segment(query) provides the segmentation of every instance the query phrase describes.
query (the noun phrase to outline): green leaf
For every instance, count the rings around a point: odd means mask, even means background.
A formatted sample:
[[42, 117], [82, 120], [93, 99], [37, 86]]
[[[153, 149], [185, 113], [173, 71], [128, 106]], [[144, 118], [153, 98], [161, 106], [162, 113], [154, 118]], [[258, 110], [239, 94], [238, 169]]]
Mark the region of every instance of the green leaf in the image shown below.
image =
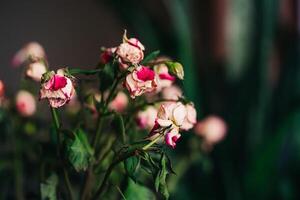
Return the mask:
[[113, 124], [118, 135], [119, 133], [122, 137], [122, 143], [125, 144], [126, 140], [126, 136], [124, 122], [122, 115], [118, 113], [116, 113], [113, 121]]
[[149, 54], [145, 57], [141, 63], [142, 65], [143, 63], [143, 65], [148, 63], [153, 60], [159, 55], [160, 51], [159, 50], [155, 50], [157, 51], [154, 51]]
[[103, 70], [99, 73], [100, 85], [100, 90], [104, 92], [106, 90], [111, 87], [112, 84], [114, 80], [115, 76], [115, 72], [114, 65], [109, 63], [107, 64], [105, 64]]
[[160, 169], [157, 174], [155, 178], [155, 187], [156, 191], [160, 193], [164, 198], [165, 199], [169, 199], [169, 194], [166, 181], [167, 175], [169, 173], [167, 167], [167, 158], [163, 152], [161, 157], [160, 164]]
[[44, 182], [46, 183], [41, 183], [40, 187], [41, 193], [41, 199], [44, 200], [56, 200], [57, 198], [57, 191], [56, 191], [58, 183], [58, 176], [54, 173]]
[[140, 200], [144, 199], [149, 200], [154, 200], [156, 199], [155, 196], [151, 190], [146, 187], [143, 186], [139, 184], [134, 182], [130, 179], [128, 181], [128, 186], [126, 190], [125, 189], [125, 194], [124, 194], [127, 200]]
[[133, 157], [130, 157], [124, 161], [124, 166], [127, 173], [130, 178], [136, 182], [136, 174], [140, 166], [140, 157], [136, 156], [131, 156]]
[[87, 169], [89, 164], [93, 161], [94, 157], [93, 158], [94, 152], [89, 143], [86, 135], [83, 131], [82, 129], [77, 129], [75, 132], [75, 138], [73, 139], [68, 139], [67, 142], [66, 147], [66, 151], [68, 159], [75, 169], [77, 171], [85, 170]]

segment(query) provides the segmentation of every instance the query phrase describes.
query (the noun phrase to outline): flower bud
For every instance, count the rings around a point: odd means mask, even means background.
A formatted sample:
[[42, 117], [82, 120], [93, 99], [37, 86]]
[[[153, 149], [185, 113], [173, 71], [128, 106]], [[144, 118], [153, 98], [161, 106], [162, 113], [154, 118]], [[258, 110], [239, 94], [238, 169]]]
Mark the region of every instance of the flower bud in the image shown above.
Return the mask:
[[183, 67], [180, 63], [176, 62], [169, 61], [167, 62], [166, 63], [166, 64], [168, 67], [171, 73], [175, 75], [180, 79], [183, 80], [184, 78], [184, 72]]

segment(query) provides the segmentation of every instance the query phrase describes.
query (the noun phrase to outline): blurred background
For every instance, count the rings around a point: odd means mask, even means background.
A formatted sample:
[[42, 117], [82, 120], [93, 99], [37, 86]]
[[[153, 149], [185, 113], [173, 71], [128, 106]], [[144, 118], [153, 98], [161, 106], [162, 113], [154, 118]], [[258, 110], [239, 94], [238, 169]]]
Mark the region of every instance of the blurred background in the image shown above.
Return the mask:
[[[114, 46], [120, 43], [124, 28], [128, 30], [128, 36], [139, 38], [145, 46], [148, 53], [158, 49], [182, 63], [185, 68], [185, 78], [184, 87], [186, 96], [195, 102], [200, 120], [213, 113], [224, 118], [228, 126], [228, 134], [224, 141], [216, 146], [209, 154], [209, 163], [195, 162], [185, 170], [184, 174], [178, 181], [176, 188], [171, 195], [171, 199], [225, 199], [230, 200], [253, 199], [300, 199], [300, 68], [299, 64], [300, 54], [300, 3], [296, 0], [212, 0], [208, 1], [198, 0], [87, 0], [83, 1], [51, 0], [38, 0], [22, 1], [0, 1], [0, 79], [6, 83], [8, 93], [16, 92], [22, 72], [11, 67], [11, 59], [16, 51], [29, 41], [36, 41], [42, 44], [46, 50], [48, 59], [52, 68], [56, 68], [64, 66], [92, 68], [99, 60], [100, 46]], [[185, 150], [178, 148], [179, 153]]]

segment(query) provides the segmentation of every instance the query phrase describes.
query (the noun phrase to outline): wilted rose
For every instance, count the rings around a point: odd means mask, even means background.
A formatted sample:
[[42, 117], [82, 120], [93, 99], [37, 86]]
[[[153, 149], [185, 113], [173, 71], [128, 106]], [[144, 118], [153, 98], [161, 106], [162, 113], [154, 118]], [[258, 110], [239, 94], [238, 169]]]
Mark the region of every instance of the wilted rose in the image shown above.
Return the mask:
[[147, 67], [143, 66], [139, 66], [131, 73], [127, 75], [126, 79], [124, 84], [126, 88], [127, 88], [129, 92], [131, 97], [134, 98], [137, 96], [139, 96], [146, 92], [150, 92], [154, 90], [157, 86], [157, 84], [154, 71]]
[[186, 117], [187, 113], [185, 105], [184, 105], [180, 102], [170, 102], [168, 103], [162, 104], [158, 111], [157, 120], [156, 120], [158, 124], [162, 127], [168, 127], [173, 125], [177, 127], [181, 127]]
[[17, 93], [16, 98], [16, 107], [19, 114], [25, 117], [27, 117], [31, 116], [35, 113], [36, 109], [36, 101], [32, 94], [24, 90], [21, 90]]
[[144, 47], [138, 39], [134, 38], [132, 38], [128, 39], [126, 35], [126, 30], [123, 37], [123, 43], [118, 46], [116, 52], [116, 53], [119, 57], [119, 59], [120, 67], [123, 69], [127, 69], [130, 64], [137, 64], [141, 62], [143, 60], [144, 56], [144, 52], [142, 52], [146, 49]]
[[52, 71], [43, 75], [42, 79], [42, 83], [40, 91], [40, 99], [48, 99], [50, 106], [56, 108], [60, 107], [69, 102], [74, 93], [74, 88], [73, 83], [70, 78], [64, 75], [60, 74], [56, 74]]

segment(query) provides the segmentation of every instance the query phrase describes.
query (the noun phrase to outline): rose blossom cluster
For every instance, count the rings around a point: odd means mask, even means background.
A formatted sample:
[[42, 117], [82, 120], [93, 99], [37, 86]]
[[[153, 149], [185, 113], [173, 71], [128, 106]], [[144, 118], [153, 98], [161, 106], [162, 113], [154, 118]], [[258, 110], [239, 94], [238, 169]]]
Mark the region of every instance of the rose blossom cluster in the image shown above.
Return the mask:
[[173, 100], [171, 101], [167, 101], [158, 108], [158, 105], [152, 106], [148, 106], [143, 110], [138, 111], [136, 117], [136, 122], [140, 128], [151, 130], [150, 137], [148, 138], [152, 139], [157, 135], [164, 135], [165, 143], [173, 148], [175, 148], [177, 140], [180, 138], [180, 130], [186, 131], [192, 129], [196, 121], [196, 111], [192, 103], [185, 104], [178, 102], [182, 95], [181, 89], [173, 85], [176, 80], [176, 76], [182, 80], [184, 75], [182, 66], [178, 63], [171, 62], [170, 59], [163, 57], [157, 58], [152, 66], [153, 68], [139, 64], [143, 61], [145, 47], [138, 39], [134, 38], [127, 39], [126, 30], [123, 37], [123, 42], [118, 47], [108, 48], [104, 50], [100, 56], [101, 60], [101, 63], [105, 64], [113, 60], [118, 61], [121, 71], [128, 70], [129, 72], [125, 78], [124, 85], [128, 91], [132, 99], [145, 93], [149, 93], [155, 96], [159, 95], [166, 100]]
[[[123, 41], [118, 47], [107, 48], [103, 50], [100, 56], [100, 63], [112, 67], [116, 66], [110, 63], [118, 63], [118, 69], [119, 76], [123, 81], [123, 86], [127, 89], [129, 96], [133, 99], [146, 93], [151, 93], [159, 98], [163, 98], [162, 104], [156, 103], [152, 106], [147, 106], [143, 109], [136, 112], [136, 122], [141, 129], [146, 129], [150, 131], [148, 139], [153, 139], [157, 136], [164, 139], [165, 143], [175, 149], [176, 143], [181, 136], [180, 132], [190, 130], [196, 124], [196, 111], [192, 103], [181, 102], [183, 98], [182, 91], [175, 85], [176, 77], [182, 80], [184, 75], [182, 65], [172, 61], [163, 57], [152, 60], [152, 63], [141, 64], [144, 58], [144, 52], [145, 48], [141, 42], [135, 38], [127, 38], [125, 30]], [[43, 74], [41, 80], [40, 99], [47, 99], [51, 107], [58, 108], [69, 102], [74, 94], [74, 90], [73, 79], [61, 69], [56, 73], [53, 71], [47, 72]], [[121, 87], [116, 87], [116, 92], [112, 91], [107, 91], [102, 94], [105, 96], [98, 98], [107, 102], [108, 110], [116, 112], [124, 112], [129, 102], [127, 95], [123, 91], [118, 91]], [[32, 69], [32, 72], [27, 74], [35, 74]], [[93, 105], [92, 110], [96, 109]], [[110, 92], [114, 92], [113, 96]]]

